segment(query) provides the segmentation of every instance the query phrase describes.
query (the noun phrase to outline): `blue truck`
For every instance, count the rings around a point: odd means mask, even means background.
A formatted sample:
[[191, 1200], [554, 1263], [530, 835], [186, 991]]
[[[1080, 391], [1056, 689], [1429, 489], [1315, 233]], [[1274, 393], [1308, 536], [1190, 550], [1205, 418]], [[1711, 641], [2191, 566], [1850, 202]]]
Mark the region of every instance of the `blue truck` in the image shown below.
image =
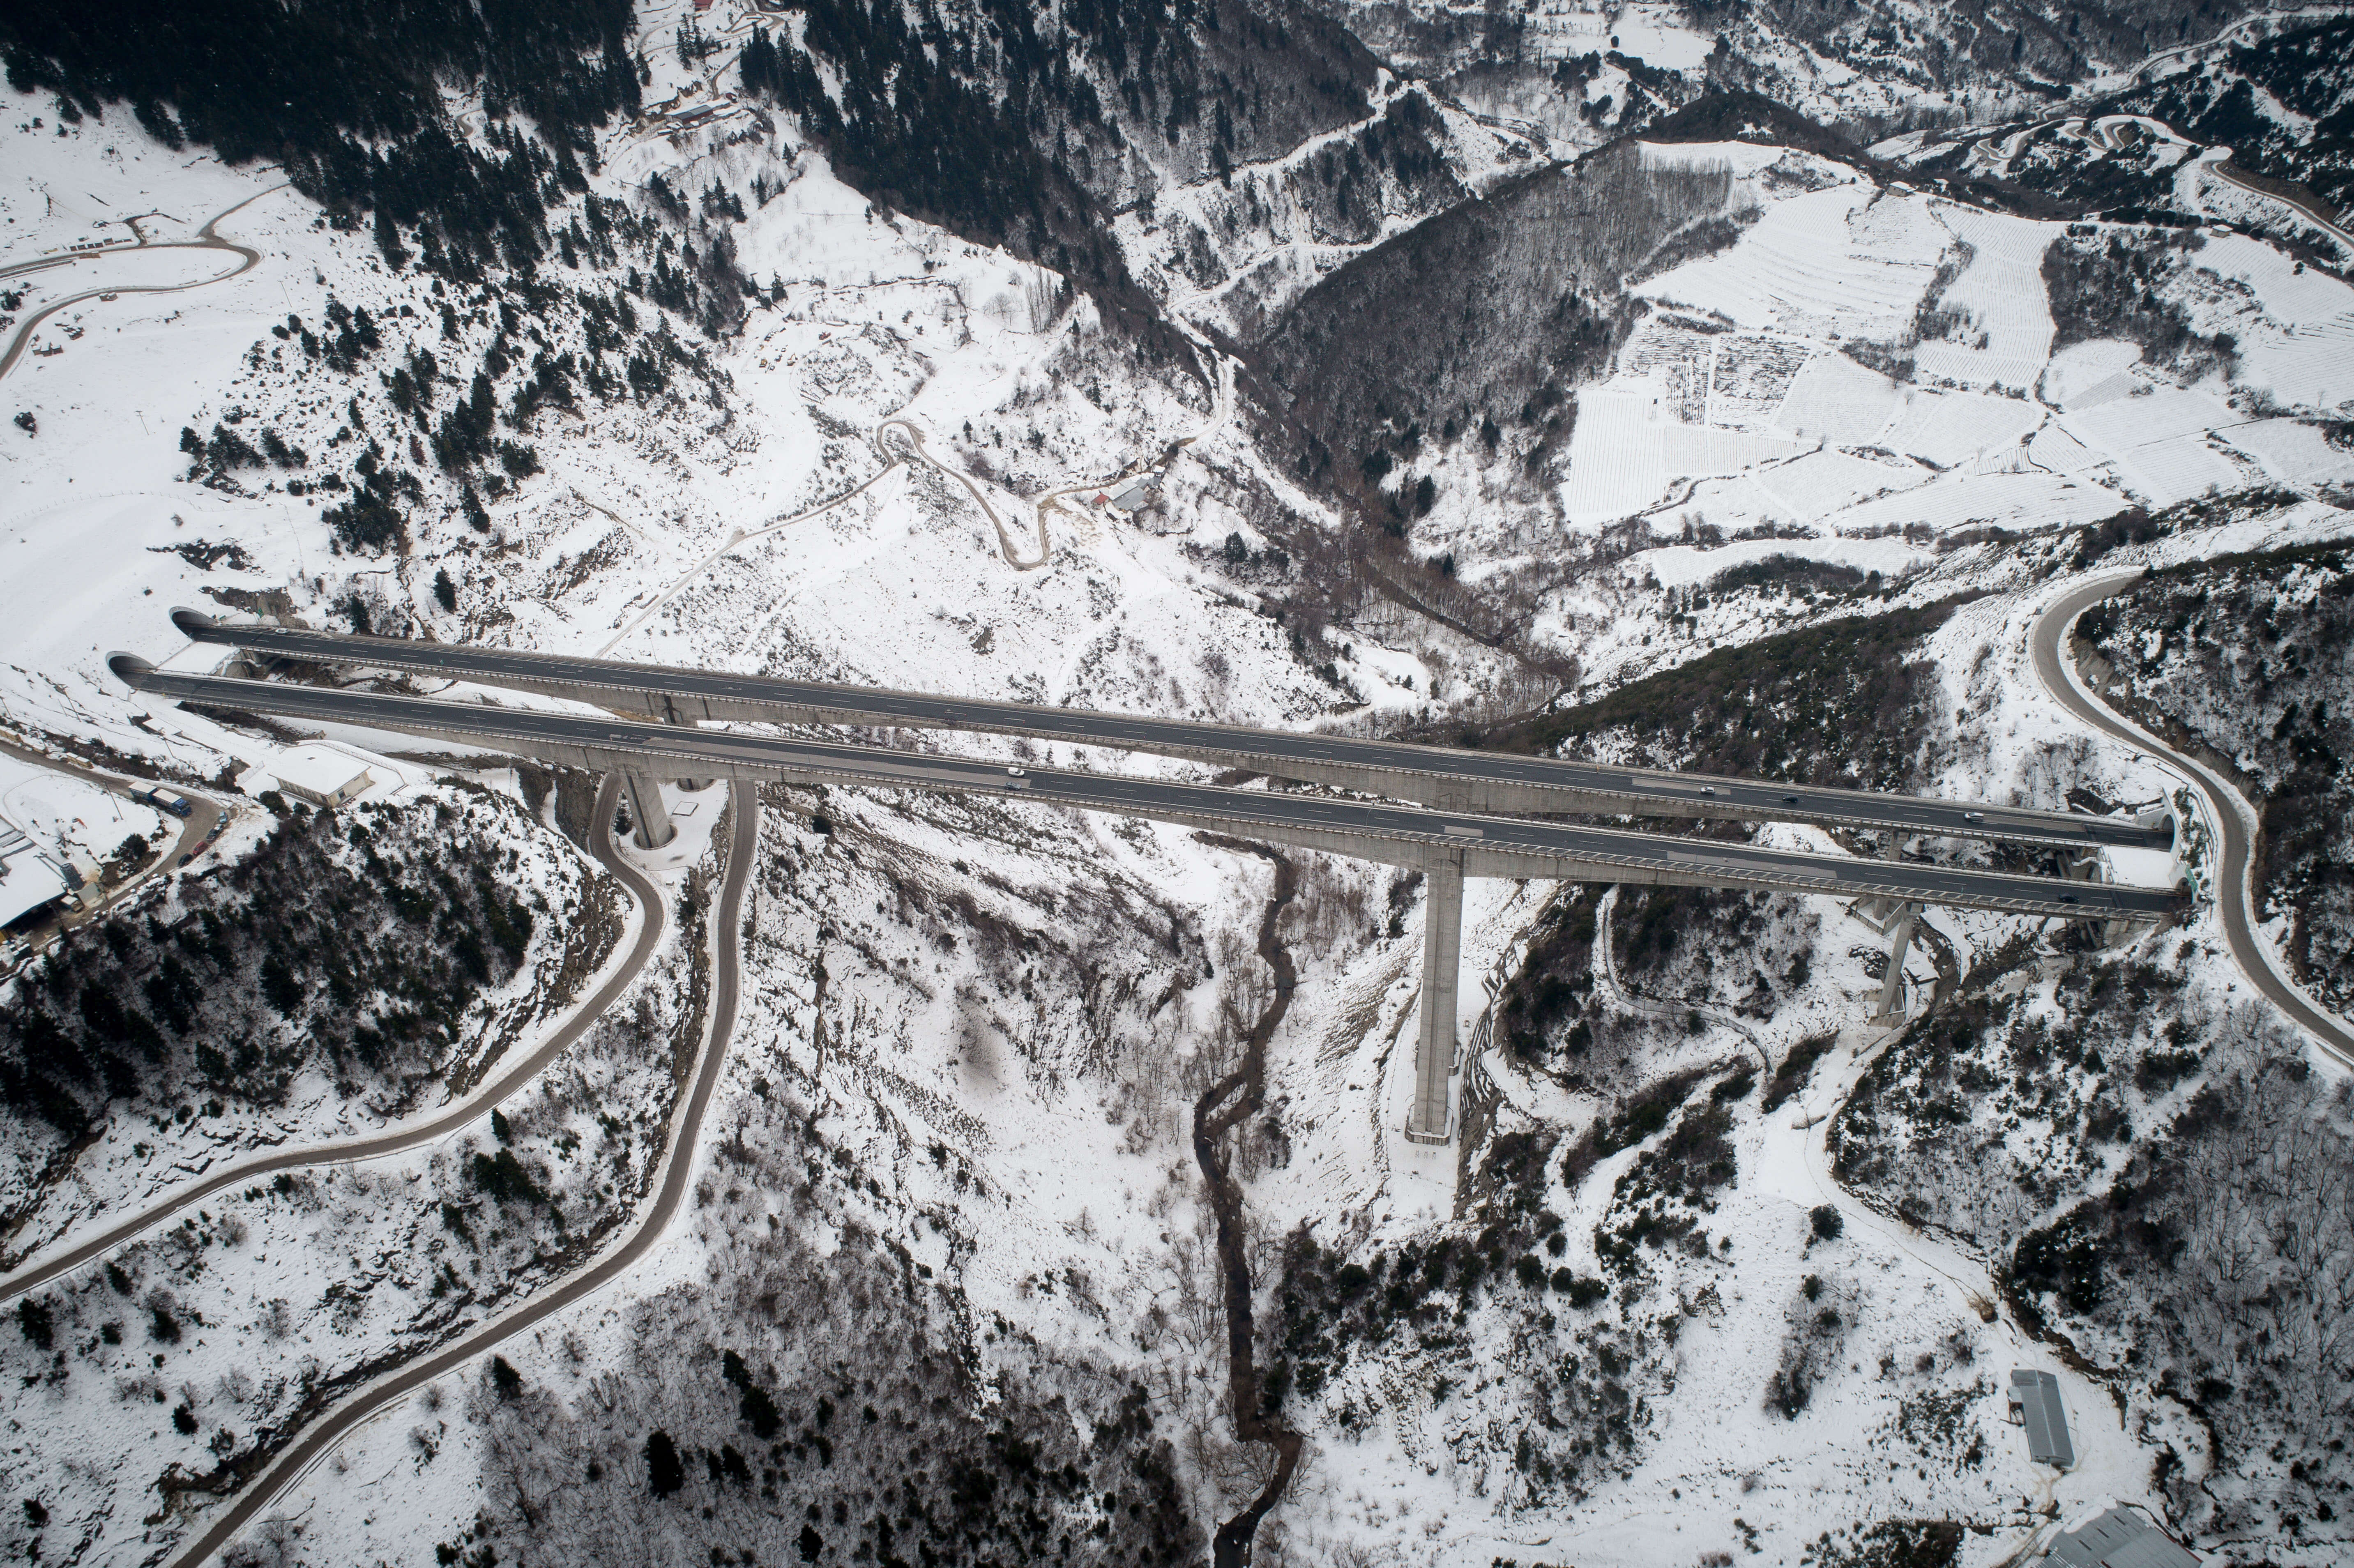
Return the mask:
[[179, 818], [186, 819], [193, 815], [193, 806], [186, 798], [158, 788], [151, 788], [133, 791], [133, 799]]

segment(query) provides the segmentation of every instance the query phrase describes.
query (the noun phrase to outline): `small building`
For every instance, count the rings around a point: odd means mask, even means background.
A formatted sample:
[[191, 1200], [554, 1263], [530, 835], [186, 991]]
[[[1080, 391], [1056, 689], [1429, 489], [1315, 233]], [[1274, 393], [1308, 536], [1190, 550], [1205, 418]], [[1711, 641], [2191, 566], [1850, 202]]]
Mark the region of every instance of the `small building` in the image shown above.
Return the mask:
[[1156, 471], [1140, 477], [1112, 496], [1108, 504], [1123, 511], [1135, 512], [1157, 505], [1161, 499], [1161, 474]]
[[32, 838], [12, 822], [0, 818], [0, 927], [31, 927], [70, 891], [58, 862], [40, 851]]
[[369, 771], [347, 755], [323, 745], [309, 744], [290, 748], [267, 765], [282, 792], [323, 810], [334, 810], [361, 794], [376, 782]]
[[2024, 1428], [2031, 1461], [2066, 1469], [2073, 1466], [2074, 1458], [2066, 1414], [2056, 1376], [2045, 1372], [2020, 1369], [2012, 1372], [2009, 1393], [2009, 1420]]
[[2029, 1568], [2199, 1568], [2199, 1558], [2135, 1510], [2113, 1506], [2087, 1523], [2062, 1533]]

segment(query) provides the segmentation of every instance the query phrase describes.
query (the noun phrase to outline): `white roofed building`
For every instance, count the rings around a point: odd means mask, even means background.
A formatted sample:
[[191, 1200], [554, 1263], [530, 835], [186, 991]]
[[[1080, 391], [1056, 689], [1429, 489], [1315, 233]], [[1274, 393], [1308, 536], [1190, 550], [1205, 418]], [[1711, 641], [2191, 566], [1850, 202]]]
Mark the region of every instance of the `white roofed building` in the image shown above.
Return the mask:
[[68, 891], [68, 885], [55, 858], [41, 852], [21, 829], [5, 818], [0, 818], [0, 927], [4, 927], [58, 899]]
[[2009, 1393], [2009, 1419], [2025, 1429], [2031, 1460], [2036, 1463], [2052, 1465], [2063, 1470], [2073, 1467], [2075, 1460], [2066, 1412], [2057, 1379], [2051, 1372], [2020, 1369], [2012, 1372]]
[[368, 769], [350, 756], [328, 746], [313, 743], [291, 747], [265, 766], [283, 792], [323, 810], [333, 810], [357, 797], [377, 782]]

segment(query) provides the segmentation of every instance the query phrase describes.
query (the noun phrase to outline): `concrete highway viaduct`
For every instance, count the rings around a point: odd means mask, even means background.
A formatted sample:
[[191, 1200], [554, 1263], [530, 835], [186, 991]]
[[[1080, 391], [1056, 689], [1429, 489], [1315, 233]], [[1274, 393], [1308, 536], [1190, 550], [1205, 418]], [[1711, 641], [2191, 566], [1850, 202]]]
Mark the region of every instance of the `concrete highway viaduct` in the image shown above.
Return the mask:
[[1172, 757], [1297, 782], [1331, 786], [1457, 812], [1681, 817], [1807, 822], [1888, 833], [2031, 842], [2088, 853], [2109, 847], [2168, 848], [2173, 826], [2163, 811], [2145, 819], [2105, 817], [1341, 736], [553, 654], [228, 622], [184, 608], [171, 612], [175, 625], [192, 640], [302, 663], [344, 665], [518, 690], [673, 723], [724, 722], [949, 730], [994, 734]]
[[[1365, 743], [1078, 712], [1091, 727], [1075, 735], [1062, 722], [1076, 712], [818, 685], [824, 705], [804, 698], [812, 684], [583, 661], [607, 680], [562, 681], [535, 655], [217, 623], [184, 610], [174, 617], [190, 634], [279, 657], [480, 680], [650, 716], [646, 721], [161, 671], [133, 655], [114, 655], [113, 673], [133, 689], [198, 705], [387, 730], [567, 766], [615, 769], [631, 781], [632, 815], [649, 845], [669, 836], [656, 779], [717, 777], [1000, 797], [1155, 820], [1423, 871], [1428, 885], [1415, 1095], [1405, 1131], [1418, 1142], [1449, 1138], [1463, 879], [1476, 876], [1776, 890], [1877, 901], [1900, 913], [1891, 977], [1900, 972], [1914, 907], [1934, 904], [2037, 916], [2120, 921], [2161, 917], [2179, 906], [2177, 891], [1808, 853], [1466, 810], [1039, 768], [775, 736], [693, 728], [697, 718], [969, 728], [1187, 756], [1295, 779], [1329, 759], [1286, 754], [1277, 743], [1299, 739], [1341, 748], [1324, 782], [1414, 799], [1460, 789], [1484, 802], [1535, 800], [1542, 810], [1657, 814], [1657, 799], [1691, 815], [1836, 821], [1883, 832], [1939, 832], [1947, 817], [1976, 835], [2094, 847], [2081, 831], [2094, 824], [2129, 842], [2169, 842], [2171, 833], [2145, 823], [1994, 809], [1838, 790], [1793, 791], [1782, 786], [1623, 768], [1586, 769], [1564, 785], [1545, 776], [1463, 779], [1453, 764], [1545, 762], [1413, 746], [1396, 776], [1364, 758]], [[677, 694], [684, 676], [797, 688], [790, 704], [769, 691]], [[894, 699], [917, 704], [917, 722], [887, 717]], [[429, 663], [400, 657], [409, 648], [445, 656]], [[1185, 730], [1182, 749], [1158, 732]]]

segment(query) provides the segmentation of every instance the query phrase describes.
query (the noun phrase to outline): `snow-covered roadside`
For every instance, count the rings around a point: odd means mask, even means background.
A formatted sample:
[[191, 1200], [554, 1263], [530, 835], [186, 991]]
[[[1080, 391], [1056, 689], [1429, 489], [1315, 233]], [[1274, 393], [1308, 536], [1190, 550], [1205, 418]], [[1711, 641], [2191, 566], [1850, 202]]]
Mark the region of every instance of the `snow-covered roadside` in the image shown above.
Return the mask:
[[[190, 1086], [180, 1114], [106, 1115], [77, 1140], [63, 1166], [47, 1142], [20, 1139], [10, 1165], [14, 1252], [20, 1264], [37, 1262], [92, 1236], [181, 1206], [180, 1190], [198, 1181], [217, 1186], [270, 1154], [308, 1148], [332, 1161], [340, 1145], [369, 1143], [420, 1112], [438, 1119], [485, 1105], [512, 1087], [513, 1074], [494, 1071], [499, 1062], [528, 1056], [538, 1039], [565, 1031], [602, 978], [601, 968], [632, 952], [640, 914], [593, 863], [512, 802], [482, 813], [481, 799], [446, 787], [403, 791], [395, 820], [426, 812], [462, 821], [482, 853], [510, 860], [508, 888], [546, 916], [505, 983], [482, 990], [452, 1025], [441, 1061], [472, 1082], [444, 1106], [428, 1085], [376, 1083], [372, 1094], [358, 1093], [350, 1064], [306, 1063], [282, 1095], [257, 1103], [213, 1086]], [[139, 919], [168, 929], [196, 923], [183, 905], [189, 885], [173, 877], [148, 888], [119, 919]], [[217, 857], [229, 866], [253, 853], [269, 830], [270, 817], [259, 811], [226, 832]], [[37, 965], [25, 979], [37, 984], [47, 972]]]
[[[693, 943], [673, 922], [636, 987], [528, 1086], [434, 1144], [363, 1161], [303, 1168], [209, 1200], [199, 1214], [26, 1298], [58, 1341], [53, 1358], [27, 1344], [10, 1353], [31, 1357], [7, 1418], [12, 1430], [41, 1429], [48, 1438], [22, 1480], [62, 1522], [112, 1548], [168, 1545], [192, 1516], [176, 1494], [237, 1485], [342, 1393], [570, 1274], [643, 1199], [678, 1079], [673, 1059], [693, 1050], [701, 1022]], [[679, 839], [645, 865], [675, 898], [696, 866], [708, 880], [710, 813], [686, 812]], [[117, 1505], [157, 1487], [167, 1506], [144, 1521]], [[97, 1401], [91, 1384], [112, 1376], [115, 1401]]]

